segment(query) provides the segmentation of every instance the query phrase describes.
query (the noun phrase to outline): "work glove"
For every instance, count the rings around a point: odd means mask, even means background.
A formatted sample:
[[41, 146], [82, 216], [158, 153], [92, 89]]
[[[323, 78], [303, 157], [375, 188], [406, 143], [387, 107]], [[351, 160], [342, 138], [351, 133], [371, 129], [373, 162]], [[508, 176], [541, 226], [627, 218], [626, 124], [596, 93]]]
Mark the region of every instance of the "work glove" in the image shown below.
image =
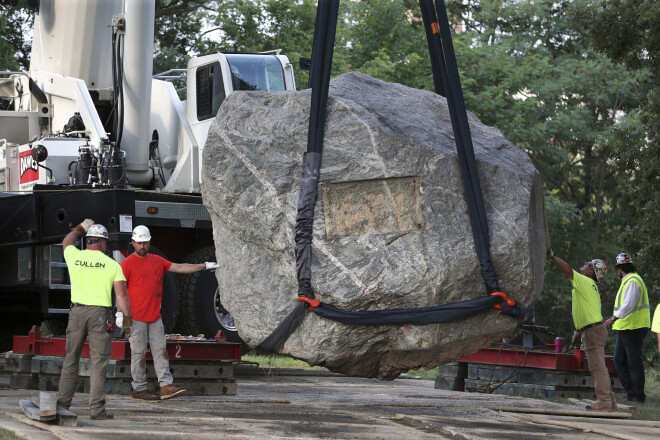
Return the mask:
[[90, 219], [86, 219], [78, 225], [71, 229], [76, 231], [82, 236], [86, 235], [86, 234], [89, 229], [94, 223], [94, 221]]
[[[118, 337], [127, 339], [130, 338], [132, 331], [132, 316], [130, 315], [124, 316], [122, 312], [117, 312], [117, 319], [116, 323], [121, 329]], [[122, 314], [121, 315], [121, 319], [120, 321], [118, 315]]]
[[205, 262], [205, 269], [208, 270], [213, 270], [219, 268], [219, 264], [215, 262]]
[[115, 323], [117, 327], [122, 328], [123, 326], [124, 320], [124, 316], [123, 312], [119, 311], [115, 314]]

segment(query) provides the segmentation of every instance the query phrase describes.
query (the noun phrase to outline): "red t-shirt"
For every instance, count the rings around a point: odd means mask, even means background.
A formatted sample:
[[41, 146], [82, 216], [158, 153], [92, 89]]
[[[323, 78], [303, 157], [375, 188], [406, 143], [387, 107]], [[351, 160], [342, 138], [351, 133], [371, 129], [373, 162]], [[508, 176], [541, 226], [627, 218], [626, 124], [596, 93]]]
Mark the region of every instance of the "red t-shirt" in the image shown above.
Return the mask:
[[163, 276], [171, 268], [172, 263], [162, 257], [152, 254], [148, 254], [144, 259], [132, 253], [121, 264], [122, 269], [127, 282], [127, 291], [130, 303], [131, 314], [134, 320], [145, 322], [152, 322], [156, 321], [161, 317], [160, 313], [160, 309], [162, 298]]

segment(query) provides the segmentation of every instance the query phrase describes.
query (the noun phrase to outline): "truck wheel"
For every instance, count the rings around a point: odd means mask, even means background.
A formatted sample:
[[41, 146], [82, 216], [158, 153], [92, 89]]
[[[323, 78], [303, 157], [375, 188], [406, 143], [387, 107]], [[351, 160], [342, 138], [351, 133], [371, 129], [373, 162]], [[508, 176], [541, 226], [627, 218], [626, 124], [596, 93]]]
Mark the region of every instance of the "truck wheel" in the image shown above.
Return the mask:
[[62, 336], [66, 334], [67, 322], [67, 318], [61, 319], [51, 318], [53, 319], [47, 319], [42, 322], [40, 326], [40, 331], [43, 336], [52, 335], [58, 336]]
[[[214, 272], [205, 270], [188, 274], [180, 275], [181, 309], [179, 320], [179, 328], [182, 334], [193, 335], [204, 334], [206, 338], [213, 338], [217, 333], [221, 329], [226, 336], [228, 342], [234, 342], [243, 344], [244, 353], [247, 347], [239, 336], [232, 316], [222, 305], [220, 299], [220, 293]], [[208, 247], [196, 251], [188, 255], [184, 262], [197, 264], [209, 261], [216, 261], [214, 247]]]
[[[170, 272], [166, 272], [163, 278], [163, 287], [161, 307], [160, 311], [164, 329], [166, 334], [173, 333], [179, 313], [180, 303], [179, 289], [176, 274]], [[163, 258], [167, 258], [159, 249], [152, 245], [148, 252], [157, 255]], [[129, 242], [128, 249], [128, 255], [132, 254], [135, 250], [133, 246]]]

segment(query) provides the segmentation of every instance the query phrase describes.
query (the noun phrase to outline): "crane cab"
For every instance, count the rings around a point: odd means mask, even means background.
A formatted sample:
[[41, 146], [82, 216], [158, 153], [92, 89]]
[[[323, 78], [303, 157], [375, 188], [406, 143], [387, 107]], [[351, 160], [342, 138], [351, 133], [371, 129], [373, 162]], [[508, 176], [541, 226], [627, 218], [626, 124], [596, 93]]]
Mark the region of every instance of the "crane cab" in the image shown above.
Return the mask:
[[292, 67], [287, 57], [275, 52], [253, 54], [224, 54], [220, 53], [193, 58], [189, 62], [187, 72], [188, 81], [187, 94], [187, 115], [199, 144], [204, 145], [210, 125], [226, 96], [236, 91], [256, 91], [281, 92], [296, 89]]

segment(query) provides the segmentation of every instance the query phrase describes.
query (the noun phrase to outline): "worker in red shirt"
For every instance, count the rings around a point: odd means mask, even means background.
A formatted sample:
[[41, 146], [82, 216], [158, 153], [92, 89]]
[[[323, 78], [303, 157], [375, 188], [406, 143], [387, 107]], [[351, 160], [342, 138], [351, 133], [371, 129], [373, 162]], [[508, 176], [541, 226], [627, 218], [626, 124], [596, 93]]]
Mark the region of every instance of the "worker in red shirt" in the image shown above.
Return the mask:
[[[138, 401], [154, 401], [167, 399], [182, 395], [187, 390], [173, 384], [173, 378], [169, 368], [169, 360], [160, 309], [162, 297], [163, 278], [166, 272], [183, 273], [190, 273], [207, 269], [214, 269], [218, 267], [218, 263], [210, 262], [198, 264], [176, 264], [156, 255], [148, 253], [151, 239], [150, 230], [145, 226], [140, 225], [133, 230], [132, 241], [135, 251], [124, 260], [121, 264], [126, 281], [126, 285], [132, 313], [132, 331], [129, 339], [131, 348], [132, 400]], [[160, 389], [160, 397], [147, 391], [146, 361], [147, 344], [149, 344]]]

